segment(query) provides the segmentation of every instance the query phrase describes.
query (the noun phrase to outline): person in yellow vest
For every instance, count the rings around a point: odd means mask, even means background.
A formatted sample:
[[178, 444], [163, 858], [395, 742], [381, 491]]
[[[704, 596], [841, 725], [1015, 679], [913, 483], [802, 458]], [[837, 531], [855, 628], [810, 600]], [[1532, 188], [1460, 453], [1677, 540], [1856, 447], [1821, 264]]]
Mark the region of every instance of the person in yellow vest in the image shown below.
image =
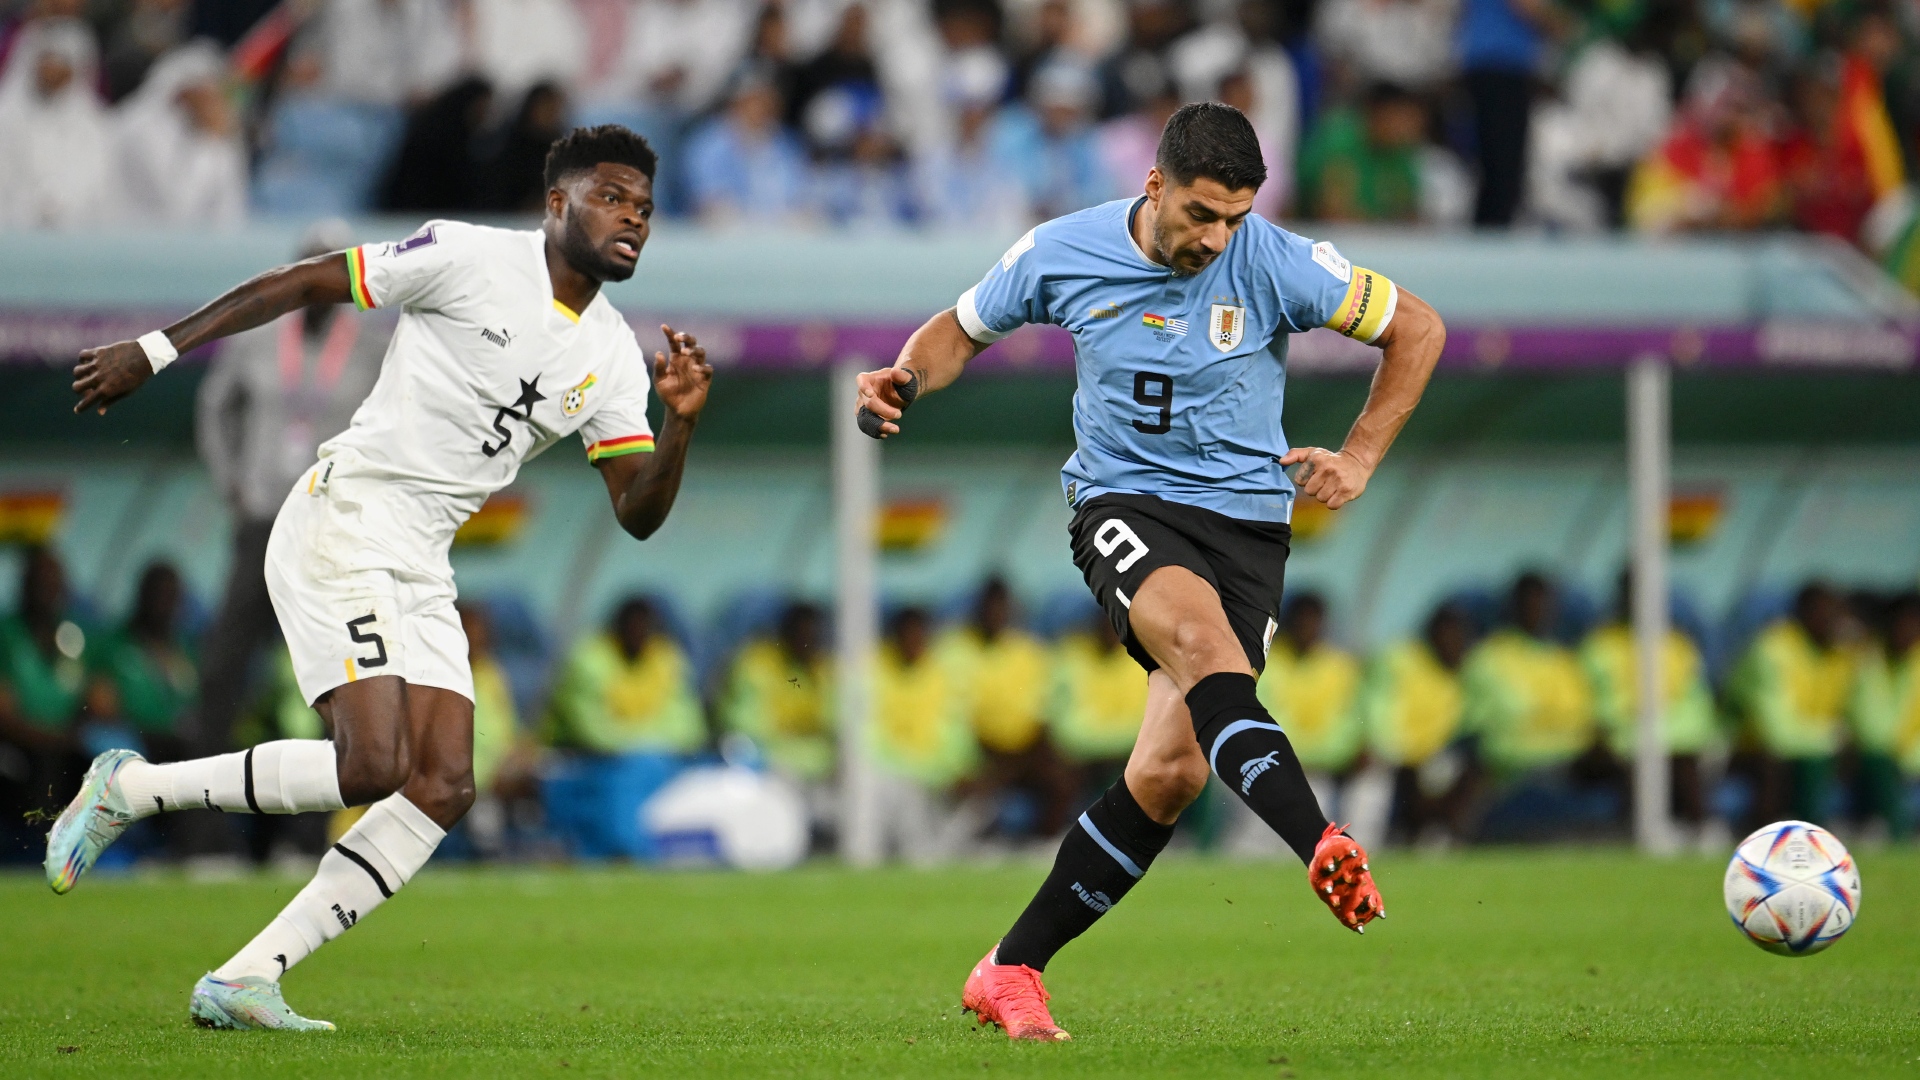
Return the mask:
[[1371, 768], [1389, 771], [1392, 794], [1391, 820], [1408, 839], [1442, 846], [1462, 837], [1472, 778], [1463, 755], [1453, 746], [1460, 731], [1465, 702], [1460, 675], [1472, 639], [1472, 624], [1458, 604], [1443, 604], [1428, 618], [1423, 638], [1403, 641], [1379, 652], [1368, 667], [1359, 706]]
[[1786, 817], [1819, 822], [1831, 817], [1834, 765], [1846, 732], [1845, 716], [1854, 676], [1855, 654], [1841, 638], [1846, 615], [1841, 598], [1831, 587], [1818, 582], [1805, 585], [1796, 596], [1792, 615], [1765, 627], [1751, 644], [1730, 679], [1729, 690], [1749, 737], [1760, 752], [1761, 784], [1754, 815], [1757, 824]]
[[582, 639], [565, 659], [552, 695], [547, 730], [549, 742], [556, 747], [606, 755], [640, 752], [686, 754], [699, 750], [707, 741], [707, 733], [688, 658], [678, 645], [659, 628], [658, 612], [650, 601], [636, 596], [620, 604], [608, 630]]
[[1076, 778], [1051, 743], [1046, 724], [1050, 672], [1048, 652], [1040, 640], [1014, 624], [1013, 596], [1005, 581], [995, 576], [984, 582], [970, 622], [942, 634], [934, 649], [939, 661], [951, 668], [983, 757], [980, 780], [970, 797], [991, 805], [1008, 791], [1025, 791], [1039, 806], [1034, 832], [1048, 838], [1064, 829], [1079, 794]]
[[468, 644], [470, 665], [474, 679], [473, 760], [476, 800], [462, 824], [478, 855], [497, 856], [505, 850], [508, 801], [520, 795], [531, 793], [531, 776], [537, 761], [537, 748], [521, 729], [511, 686], [493, 650], [493, 624], [484, 607], [462, 601], [456, 606]]
[[1550, 636], [1558, 610], [1552, 587], [1541, 574], [1526, 573], [1517, 580], [1511, 596], [1512, 624], [1494, 632], [1471, 651], [1463, 668], [1464, 726], [1478, 737], [1477, 756], [1496, 776], [1507, 778], [1530, 771], [1566, 766], [1594, 746], [1597, 733], [1590, 686], [1574, 652]]
[[[1706, 786], [1701, 773], [1703, 753], [1720, 739], [1714, 702], [1699, 649], [1687, 634], [1670, 626], [1662, 648], [1664, 703], [1661, 716], [1663, 741], [1669, 760], [1671, 812], [1677, 822], [1697, 831], [1707, 823]], [[1624, 775], [1630, 778], [1637, 753], [1639, 685], [1631, 616], [1631, 574], [1623, 573], [1618, 584], [1613, 620], [1591, 631], [1581, 645], [1580, 658], [1593, 690], [1595, 714], [1609, 752], [1621, 763]]]
[[1127, 654], [1104, 611], [1094, 610], [1082, 629], [1062, 635], [1054, 645], [1049, 721], [1053, 741], [1070, 765], [1079, 771], [1082, 790], [1103, 790], [1120, 777], [1138, 734], [1147, 702], [1148, 680], [1136, 661]]
[[1893, 599], [1887, 607], [1880, 639], [1860, 652], [1847, 715], [1858, 752], [1857, 785], [1864, 817], [1878, 817], [1896, 839], [1906, 836], [1911, 826], [1905, 788], [1920, 776], [1920, 594], [1908, 592]]
[[822, 644], [824, 618], [819, 608], [811, 603], [793, 603], [782, 613], [775, 637], [753, 639], [742, 646], [729, 667], [718, 708], [722, 729], [750, 740], [774, 771], [803, 786], [828, 784], [833, 778], [837, 756], [830, 690], [831, 662]]
[[[1367, 788], [1372, 797], [1356, 800], [1351, 781], [1360, 762], [1364, 734], [1357, 709], [1362, 670], [1359, 660], [1352, 654], [1326, 642], [1327, 605], [1323, 597], [1310, 591], [1296, 593], [1282, 612], [1283, 625], [1269, 647], [1266, 664], [1257, 684], [1258, 698], [1289, 738], [1322, 808], [1341, 825], [1355, 824], [1355, 838], [1365, 845], [1379, 842], [1390, 793]], [[1250, 810], [1236, 813], [1225, 844], [1229, 853], [1280, 855], [1289, 849]]]
[[924, 608], [906, 607], [894, 615], [874, 666], [875, 703], [866, 741], [876, 769], [875, 785], [884, 847], [905, 860], [923, 864], [942, 861], [961, 852], [981, 822], [959, 804], [960, 786], [977, 775], [981, 754], [969, 720], [969, 699], [953, 666], [938, 659], [932, 651], [930, 618]]

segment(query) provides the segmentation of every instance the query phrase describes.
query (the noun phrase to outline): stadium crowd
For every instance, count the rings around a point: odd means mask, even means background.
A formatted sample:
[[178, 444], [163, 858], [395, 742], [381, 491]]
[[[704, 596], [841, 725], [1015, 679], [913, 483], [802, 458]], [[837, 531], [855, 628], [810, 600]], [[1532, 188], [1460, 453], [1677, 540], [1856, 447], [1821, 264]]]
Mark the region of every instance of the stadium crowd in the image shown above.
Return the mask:
[[[1292, 740], [1326, 808], [1373, 843], [1422, 844], [1626, 835], [1635, 716], [1632, 646], [1619, 606], [1597, 622], [1547, 577], [1525, 573], [1503, 598], [1470, 591], [1436, 608], [1421, 635], [1362, 657], [1334, 643], [1326, 601], [1298, 590], [1283, 613], [1259, 692]], [[462, 606], [475, 672], [475, 770], [482, 799], [453, 851], [520, 858], [654, 855], [632, 824], [643, 801], [689, 764], [715, 760], [776, 773], [804, 796], [816, 845], [830, 843], [836, 825], [838, 765], [827, 613], [807, 602], [760, 600], [726, 631], [693, 632], [664, 598], [636, 596], [620, 604], [605, 625], [556, 647], [511, 597]], [[1097, 610], [1056, 604], [1050, 617], [1025, 620], [1005, 583], [991, 579], [945, 614], [910, 605], [892, 610], [875, 667], [875, 712], [866, 747], [878, 773], [888, 851], [905, 860], [936, 861], [1045, 841], [1120, 771], [1140, 723], [1147, 681]], [[1742, 640], [1700, 631], [1680, 617], [1666, 646], [1666, 744], [1672, 759], [1672, 810], [1685, 835], [1710, 848], [1761, 822], [1790, 816], [1847, 828], [1851, 837], [1905, 838], [1920, 806], [1920, 596], [1847, 596], [1812, 582], [1776, 617], [1753, 620]], [[38, 859], [35, 812], [47, 809], [47, 790], [67, 791], [94, 752], [126, 744], [164, 761], [187, 753], [202, 700], [198, 611], [172, 566], [149, 565], [123, 619], [100, 619], [68, 591], [58, 554], [40, 546], [25, 551], [18, 609], [0, 621], [0, 796], [5, 862]], [[233, 744], [320, 736], [321, 720], [300, 698], [284, 648], [271, 646], [253, 663]], [[1197, 803], [1185, 833], [1197, 844], [1239, 854], [1280, 853], [1266, 830], [1224, 795]], [[256, 859], [318, 849], [351, 822], [247, 817], [235, 837]], [[165, 817], [120, 858], [182, 854]]]
[[112, 215], [183, 224], [234, 222], [246, 215], [524, 211], [541, 202], [540, 163], [547, 142], [570, 123], [620, 121], [648, 134], [665, 153], [658, 193], [664, 211], [722, 223], [1008, 229], [1137, 190], [1164, 119], [1182, 101], [1216, 98], [1243, 107], [1258, 127], [1272, 174], [1256, 208], [1301, 219], [1660, 232], [1794, 228], [1839, 236], [1902, 264], [1920, 122], [1920, 8], [1907, 0], [283, 0], [6, 0], [0, 3], [0, 225], [52, 227], [99, 223]]

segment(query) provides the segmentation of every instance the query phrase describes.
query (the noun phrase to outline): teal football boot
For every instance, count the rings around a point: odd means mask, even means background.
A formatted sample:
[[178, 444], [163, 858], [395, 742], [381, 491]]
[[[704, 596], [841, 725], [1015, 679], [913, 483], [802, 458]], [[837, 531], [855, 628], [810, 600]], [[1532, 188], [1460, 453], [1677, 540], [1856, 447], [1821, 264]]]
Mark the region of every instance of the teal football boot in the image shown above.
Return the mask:
[[69, 893], [79, 879], [135, 819], [120, 786], [115, 782], [120, 769], [130, 762], [145, 760], [132, 750], [116, 749], [101, 753], [93, 761], [77, 794], [56, 820], [48, 835], [45, 870], [48, 883], [57, 894]]
[[225, 981], [208, 972], [196, 985], [191, 995], [190, 1014], [195, 1024], [205, 1028], [229, 1030], [247, 1030], [332, 1031], [335, 1026], [328, 1021], [307, 1019], [295, 1013], [284, 1000], [278, 983], [254, 976]]

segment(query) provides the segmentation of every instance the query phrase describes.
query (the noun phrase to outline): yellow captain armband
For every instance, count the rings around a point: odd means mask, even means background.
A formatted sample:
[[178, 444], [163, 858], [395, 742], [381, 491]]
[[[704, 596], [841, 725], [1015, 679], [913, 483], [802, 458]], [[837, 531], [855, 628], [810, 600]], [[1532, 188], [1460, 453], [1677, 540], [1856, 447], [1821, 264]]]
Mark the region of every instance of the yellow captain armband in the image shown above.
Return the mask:
[[1333, 315], [1323, 326], [1367, 344], [1372, 344], [1391, 322], [1397, 306], [1397, 287], [1386, 277], [1359, 266], [1352, 266], [1348, 291]]

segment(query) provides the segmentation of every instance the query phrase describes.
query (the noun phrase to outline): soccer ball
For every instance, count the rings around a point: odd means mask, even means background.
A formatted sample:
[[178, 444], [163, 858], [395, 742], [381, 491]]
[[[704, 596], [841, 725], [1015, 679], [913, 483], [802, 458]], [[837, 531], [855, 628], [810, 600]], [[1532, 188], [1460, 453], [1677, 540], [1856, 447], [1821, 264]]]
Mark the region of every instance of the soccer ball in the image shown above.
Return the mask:
[[1859, 872], [1846, 848], [1828, 831], [1804, 821], [1784, 821], [1768, 825], [1750, 835], [1737, 848], [1724, 877], [1724, 900], [1734, 924], [1752, 941], [1767, 951], [1789, 956], [1809, 955], [1827, 948], [1852, 926], [1862, 900]]

